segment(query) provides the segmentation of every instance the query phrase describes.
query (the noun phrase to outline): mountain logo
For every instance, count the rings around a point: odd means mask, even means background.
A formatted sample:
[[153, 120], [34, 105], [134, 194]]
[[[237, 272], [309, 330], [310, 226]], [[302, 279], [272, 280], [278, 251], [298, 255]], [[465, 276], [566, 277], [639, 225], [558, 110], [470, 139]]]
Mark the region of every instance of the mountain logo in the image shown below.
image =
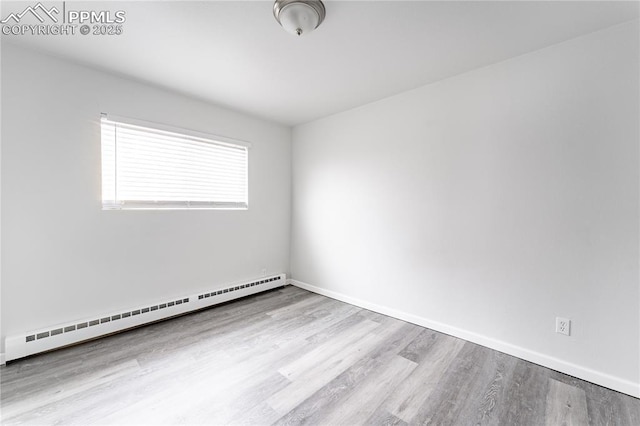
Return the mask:
[[42, 15], [51, 19], [54, 23], [58, 23], [58, 19], [52, 14], [59, 14], [59, 10], [55, 7], [48, 9], [39, 2], [34, 6], [29, 6], [20, 13], [11, 13], [4, 19], [0, 21], [0, 23], [5, 24], [12, 20], [16, 22], [14, 23], [19, 23], [22, 18], [26, 15], [31, 14], [42, 23], [46, 22]]

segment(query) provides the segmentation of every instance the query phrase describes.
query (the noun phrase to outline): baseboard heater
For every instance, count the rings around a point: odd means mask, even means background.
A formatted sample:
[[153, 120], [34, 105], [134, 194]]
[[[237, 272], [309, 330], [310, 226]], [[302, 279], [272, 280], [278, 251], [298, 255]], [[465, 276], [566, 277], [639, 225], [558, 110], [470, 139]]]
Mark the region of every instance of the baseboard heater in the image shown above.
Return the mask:
[[146, 324], [204, 308], [286, 285], [286, 274], [275, 275], [246, 282], [233, 284], [223, 288], [169, 299], [137, 307], [99, 315], [89, 318], [10, 336], [5, 339], [5, 360], [9, 361], [93, 339]]

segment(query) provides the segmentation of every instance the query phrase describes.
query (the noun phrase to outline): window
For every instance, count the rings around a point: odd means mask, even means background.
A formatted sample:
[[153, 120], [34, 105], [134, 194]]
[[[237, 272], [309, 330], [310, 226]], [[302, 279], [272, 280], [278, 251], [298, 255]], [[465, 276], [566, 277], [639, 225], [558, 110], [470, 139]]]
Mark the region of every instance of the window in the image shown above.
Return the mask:
[[102, 199], [103, 209], [210, 209], [214, 208], [237, 209], [246, 209], [248, 205], [248, 150], [250, 144], [202, 134], [181, 129], [171, 129], [165, 126], [145, 123], [103, 115], [101, 123], [102, 165]]

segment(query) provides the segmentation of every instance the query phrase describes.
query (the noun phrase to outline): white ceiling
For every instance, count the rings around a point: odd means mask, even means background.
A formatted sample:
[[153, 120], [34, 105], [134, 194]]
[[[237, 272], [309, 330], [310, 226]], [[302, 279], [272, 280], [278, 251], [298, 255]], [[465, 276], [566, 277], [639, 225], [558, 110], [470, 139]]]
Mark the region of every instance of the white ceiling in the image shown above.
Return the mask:
[[[620, 23], [639, 18], [639, 2], [532, 2], [510, 1], [493, 2], [375, 1], [326, 1], [327, 18], [314, 33], [298, 38], [283, 31], [272, 16], [272, 1], [153, 1], [139, 2], [67, 2], [67, 8], [91, 10], [125, 10], [127, 19], [121, 36], [2, 36], [3, 40], [46, 51], [52, 54], [174, 90], [243, 112], [290, 125], [303, 123], [357, 106]], [[19, 8], [13, 3], [3, 2], [2, 17]]]

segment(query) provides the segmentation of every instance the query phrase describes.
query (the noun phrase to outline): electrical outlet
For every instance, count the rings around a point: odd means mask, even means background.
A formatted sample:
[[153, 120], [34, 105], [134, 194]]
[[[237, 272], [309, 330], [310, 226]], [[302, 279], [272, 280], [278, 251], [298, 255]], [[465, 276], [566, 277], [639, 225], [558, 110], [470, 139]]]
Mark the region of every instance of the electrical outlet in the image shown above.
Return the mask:
[[569, 336], [570, 336], [571, 320], [566, 318], [557, 317], [556, 320], [556, 332], [562, 334]]
[[262, 268], [261, 273], [263, 278], [264, 277], [267, 275], [267, 268]]

